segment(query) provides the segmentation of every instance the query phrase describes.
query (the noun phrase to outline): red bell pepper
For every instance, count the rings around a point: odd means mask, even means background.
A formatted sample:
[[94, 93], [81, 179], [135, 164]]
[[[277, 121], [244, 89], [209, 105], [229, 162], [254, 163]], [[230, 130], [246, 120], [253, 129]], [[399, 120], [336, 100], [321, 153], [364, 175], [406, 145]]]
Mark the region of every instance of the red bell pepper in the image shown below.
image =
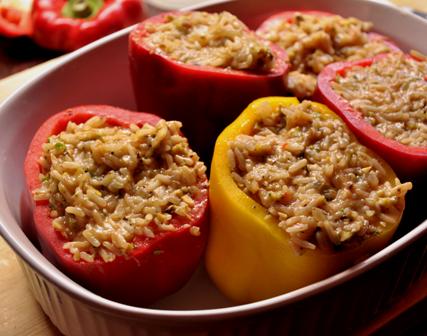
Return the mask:
[[33, 38], [40, 46], [51, 49], [62, 51], [71, 51], [79, 48], [102, 37], [138, 22], [143, 18], [143, 13], [142, 0], [34, 0], [33, 10], [32, 14], [34, 30]]
[[[93, 262], [75, 261], [72, 256], [63, 246], [67, 241], [60, 233], [53, 228], [48, 201], [35, 201], [33, 216], [36, 231], [44, 254], [64, 272], [87, 288], [107, 298], [124, 303], [136, 305], [145, 305], [174, 292], [184, 285], [197, 267], [205, 247], [207, 236], [207, 190], [206, 177], [198, 181], [201, 193], [195, 200], [195, 205], [189, 214], [188, 218], [173, 217], [171, 223], [179, 228], [175, 231], [157, 233], [154, 238], [148, 238], [144, 236], [136, 236], [132, 242], [135, 247], [125, 256], [117, 256], [112, 262], [105, 262], [98, 256]], [[132, 123], [140, 126], [146, 123], [155, 124], [161, 119], [154, 115], [146, 113], [136, 113], [121, 109], [108, 106], [81, 106], [58, 113], [49, 119], [39, 128], [30, 145], [25, 161], [25, 172], [27, 189], [30, 193], [40, 187], [39, 175], [41, 171], [38, 161], [42, 154], [42, 146], [51, 135], [57, 134], [64, 130], [69, 121], [79, 124], [84, 122], [94, 116], [103, 116], [107, 118], [107, 123], [113, 126], [129, 127]], [[180, 225], [187, 223], [200, 228], [200, 236], [191, 235], [188, 227]]]
[[335, 92], [331, 86], [331, 82], [339, 75], [343, 75], [350, 69], [356, 66], [367, 67], [388, 55], [386, 53], [372, 58], [358, 61], [334, 63], [326, 67], [319, 75], [315, 97], [319, 101], [325, 104], [339, 115], [347, 124], [363, 144], [375, 151], [389, 163], [401, 178], [415, 178], [426, 174], [427, 164], [427, 148], [410, 146], [405, 145], [393, 139], [384, 136], [365, 120], [361, 112], [353, 108], [350, 103]]
[[18, 0], [13, 1], [7, 1], [3, 3], [0, 2], [0, 36], [10, 37], [27, 36], [31, 35], [32, 31], [31, 12], [32, 1]]
[[166, 119], [181, 120], [184, 125], [184, 132], [195, 150], [201, 155], [205, 162], [210, 160], [215, 139], [225, 126], [236, 118], [248, 103], [259, 97], [273, 95], [283, 95], [285, 91], [283, 77], [288, 71], [287, 57], [284, 50], [274, 45], [269, 45], [274, 56], [274, 66], [269, 72], [265, 73], [220, 68], [187, 64], [173, 60], [164, 55], [157, 53], [144, 42], [144, 38], [150, 33], [146, 30], [148, 25], [164, 23], [169, 16], [185, 15], [185, 11], [161, 14], [143, 21], [131, 32], [129, 42], [129, 53], [132, 81], [138, 109], [155, 113]]

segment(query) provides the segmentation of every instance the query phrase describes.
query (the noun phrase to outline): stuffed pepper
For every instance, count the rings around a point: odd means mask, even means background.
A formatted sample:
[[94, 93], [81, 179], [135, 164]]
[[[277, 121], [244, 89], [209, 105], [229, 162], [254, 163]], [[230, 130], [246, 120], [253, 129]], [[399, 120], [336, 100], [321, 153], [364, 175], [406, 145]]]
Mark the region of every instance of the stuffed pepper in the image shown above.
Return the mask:
[[259, 35], [283, 47], [287, 52], [291, 68], [286, 80], [287, 89], [297, 97], [311, 97], [316, 89], [316, 77], [326, 65], [339, 61], [348, 60], [357, 60], [398, 49], [398, 48], [385, 37], [371, 32], [372, 24], [352, 17], [346, 18], [326, 12], [314, 11], [304, 11], [300, 12], [287, 11], [276, 14], [264, 21], [257, 31]]
[[69, 52], [77, 49], [100, 38], [138, 22], [143, 18], [143, 6], [141, 0], [34, 0], [32, 13], [32, 17], [34, 32], [32, 37], [36, 43], [45, 48], [61, 51]]
[[180, 12], [163, 14], [142, 22], [130, 35], [130, 47], [129, 52], [131, 71], [137, 105], [140, 110], [154, 112], [167, 119], [181, 120], [184, 125], [184, 132], [195, 149], [206, 159], [210, 160], [213, 144], [211, 139], [215, 139], [227, 123], [231, 122], [250, 101], [260, 96], [282, 94], [284, 90], [283, 76], [287, 70], [286, 56], [282, 49], [267, 42], [252, 32], [234, 16], [227, 12], [209, 14], [204, 12]]
[[34, 215], [35, 228], [44, 254], [69, 276], [96, 293], [119, 302], [141, 306], [149, 304], [177, 290], [184, 285], [198, 265], [205, 246], [207, 234], [207, 181], [204, 164], [198, 160], [198, 155], [189, 148], [187, 140], [180, 133], [181, 122], [166, 121], [148, 113], [136, 113], [107, 106], [82, 106], [66, 110], [53, 116], [42, 125], [33, 138], [25, 162], [27, 187], [35, 202]]
[[378, 153], [393, 166], [396, 171], [406, 178], [415, 178], [425, 174], [427, 167], [427, 60], [417, 59], [402, 53], [392, 53], [385, 55], [380, 55], [374, 58], [356, 62], [340, 63], [329, 66], [319, 75], [317, 97], [340, 115], [363, 143]]
[[405, 194], [412, 187], [411, 183], [401, 183], [387, 163], [370, 150], [358, 143], [343, 121], [323, 105], [307, 101], [300, 103], [294, 98], [262, 98], [251, 104], [234, 122], [225, 129], [216, 142], [210, 180], [211, 228], [206, 256], [206, 264], [210, 275], [219, 288], [232, 300], [242, 303], [269, 298], [304, 286], [325, 278], [364, 258], [385, 246], [397, 228], [405, 206]]

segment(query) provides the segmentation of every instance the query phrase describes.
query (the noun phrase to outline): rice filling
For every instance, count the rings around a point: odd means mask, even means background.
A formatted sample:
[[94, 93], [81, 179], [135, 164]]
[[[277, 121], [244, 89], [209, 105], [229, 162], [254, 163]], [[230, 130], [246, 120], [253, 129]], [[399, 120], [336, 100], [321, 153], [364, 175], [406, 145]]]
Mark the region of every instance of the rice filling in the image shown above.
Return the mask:
[[326, 65], [340, 61], [346, 61], [357, 60], [374, 56], [378, 54], [390, 51], [389, 46], [381, 39], [371, 39], [368, 34], [372, 27], [371, 23], [354, 18], [346, 18], [336, 15], [327, 15], [327, 16], [296, 13], [288, 20], [282, 19], [272, 20], [268, 26], [258, 32], [261, 36], [283, 47], [287, 52], [291, 66], [291, 70], [287, 77], [287, 88], [298, 97], [308, 97], [313, 95], [316, 87], [316, 77]]
[[227, 12], [216, 13], [196, 12], [189, 12], [184, 14], [174, 15], [167, 15], [165, 23], [147, 24], [148, 35], [144, 38], [145, 43], [158, 54], [165, 55], [176, 61], [188, 64], [202, 66], [208, 66], [238, 70], [248, 70], [262, 72], [269, 72], [274, 66], [273, 55], [268, 45], [253, 33], [239, 20], [233, 15]]
[[331, 250], [353, 246], [370, 237], [381, 233], [400, 218], [402, 201], [407, 191], [413, 187], [411, 183], [402, 183], [397, 179], [390, 181], [386, 171], [369, 150], [355, 141], [353, 136], [341, 119], [326, 115], [308, 100], [296, 106], [281, 107], [273, 112], [270, 105], [266, 105], [260, 113], [264, 116], [254, 125], [251, 134], [241, 134], [229, 143], [228, 159], [233, 179], [239, 188], [264, 207], [270, 216], [277, 220], [277, 225], [288, 235], [293, 246], [299, 252], [316, 248]]
[[417, 61], [406, 56], [402, 53], [392, 53], [368, 66], [357, 66], [350, 69], [342, 76], [338, 76], [331, 84], [334, 91], [350, 103], [352, 107], [361, 112], [365, 120], [377, 129], [384, 136], [409, 146], [427, 147], [427, 61]]
[[[34, 200], [48, 200], [51, 211], [52, 225], [67, 241], [63, 247], [73, 255], [74, 260], [94, 261], [98, 256], [107, 262], [114, 260], [116, 256], [127, 255], [134, 247], [134, 237], [139, 236], [153, 239], [158, 233], [179, 230], [180, 224], [174, 218], [187, 217], [191, 223], [191, 211], [195, 206], [195, 200], [200, 194], [206, 168], [197, 155], [189, 148], [187, 140], [180, 135], [181, 122], [160, 120], [156, 125], [144, 124], [141, 128], [133, 124], [129, 128], [108, 125], [105, 118], [96, 116], [81, 124], [68, 123], [65, 130], [57, 135], [52, 135], [43, 146], [43, 154], [39, 162], [42, 169], [40, 177], [42, 184], [34, 193]], [[191, 227], [190, 234], [200, 235], [198, 228]]]

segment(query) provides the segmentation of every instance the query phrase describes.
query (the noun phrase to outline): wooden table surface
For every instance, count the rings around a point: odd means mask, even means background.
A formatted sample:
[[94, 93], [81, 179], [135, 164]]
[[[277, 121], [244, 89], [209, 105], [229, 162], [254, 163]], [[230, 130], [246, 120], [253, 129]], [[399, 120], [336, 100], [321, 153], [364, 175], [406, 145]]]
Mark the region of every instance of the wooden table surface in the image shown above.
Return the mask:
[[[17, 261], [14, 253], [0, 236], [0, 335], [9, 336], [57, 336], [61, 334], [45, 315], [31, 293], [23, 273]], [[0, 103], [21, 85], [25, 83], [43, 71], [49, 68], [56, 63], [59, 59], [54, 59], [10, 76], [0, 81]]]
[[[21, 335], [32, 336], [56, 336], [61, 334], [44, 314], [32, 295], [22, 272], [13, 252], [0, 236], [0, 335], [15, 336]], [[370, 326], [365, 329], [367, 335], [381, 327], [394, 324], [391, 321], [411, 307], [421, 304], [425, 305], [427, 294], [427, 275], [403, 300], [386, 312]], [[36, 65], [26, 70], [15, 73], [20, 67], [9, 70], [13, 75], [0, 80], [0, 102], [10, 95], [15, 89], [57, 62], [57, 58], [44, 63], [38, 64], [44, 58], [49, 58], [56, 55], [42, 53], [37, 61], [29, 61], [23, 67]], [[391, 0], [399, 5], [410, 6], [419, 10], [427, 11], [427, 0]], [[0, 72], [0, 78], [5, 77], [5, 72]], [[420, 318], [425, 319], [425, 314]], [[0, 47], [3, 42], [0, 39]]]

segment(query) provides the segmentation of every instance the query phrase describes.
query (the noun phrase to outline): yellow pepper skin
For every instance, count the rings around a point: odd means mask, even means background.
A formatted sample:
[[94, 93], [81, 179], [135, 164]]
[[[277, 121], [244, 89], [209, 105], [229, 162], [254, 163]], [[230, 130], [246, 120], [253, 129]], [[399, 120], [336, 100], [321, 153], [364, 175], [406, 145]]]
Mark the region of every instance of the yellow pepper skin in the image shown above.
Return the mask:
[[[385, 246], [393, 235], [400, 219], [380, 234], [366, 240], [355, 248], [338, 252], [328, 252], [318, 249], [305, 251], [302, 255], [298, 255], [292, 247], [285, 232], [277, 226], [275, 218], [267, 217], [267, 210], [243, 192], [233, 181], [228, 162], [228, 143], [240, 134], [250, 134], [255, 122], [262, 117], [258, 111], [263, 104], [269, 104], [274, 108], [299, 104], [297, 98], [269, 97], [256, 100], [231, 124], [223, 132], [217, 139], [211, 169], [210, 186], [211, 230], [206, 255], [206, 267], [211, 278], [217, 286], [228, 298], [237, 303], [247, 303], [269, 298], [303, 287], [332, 275]], [[385, 168], [392, 182], [396, 176], [389, 165], [372, 153]], [[338, 118], [333, 112], [323, 105], [317, 104], [325, 114]], [[404, 200], [403, 196], [398, 208], [404, 210]]]

